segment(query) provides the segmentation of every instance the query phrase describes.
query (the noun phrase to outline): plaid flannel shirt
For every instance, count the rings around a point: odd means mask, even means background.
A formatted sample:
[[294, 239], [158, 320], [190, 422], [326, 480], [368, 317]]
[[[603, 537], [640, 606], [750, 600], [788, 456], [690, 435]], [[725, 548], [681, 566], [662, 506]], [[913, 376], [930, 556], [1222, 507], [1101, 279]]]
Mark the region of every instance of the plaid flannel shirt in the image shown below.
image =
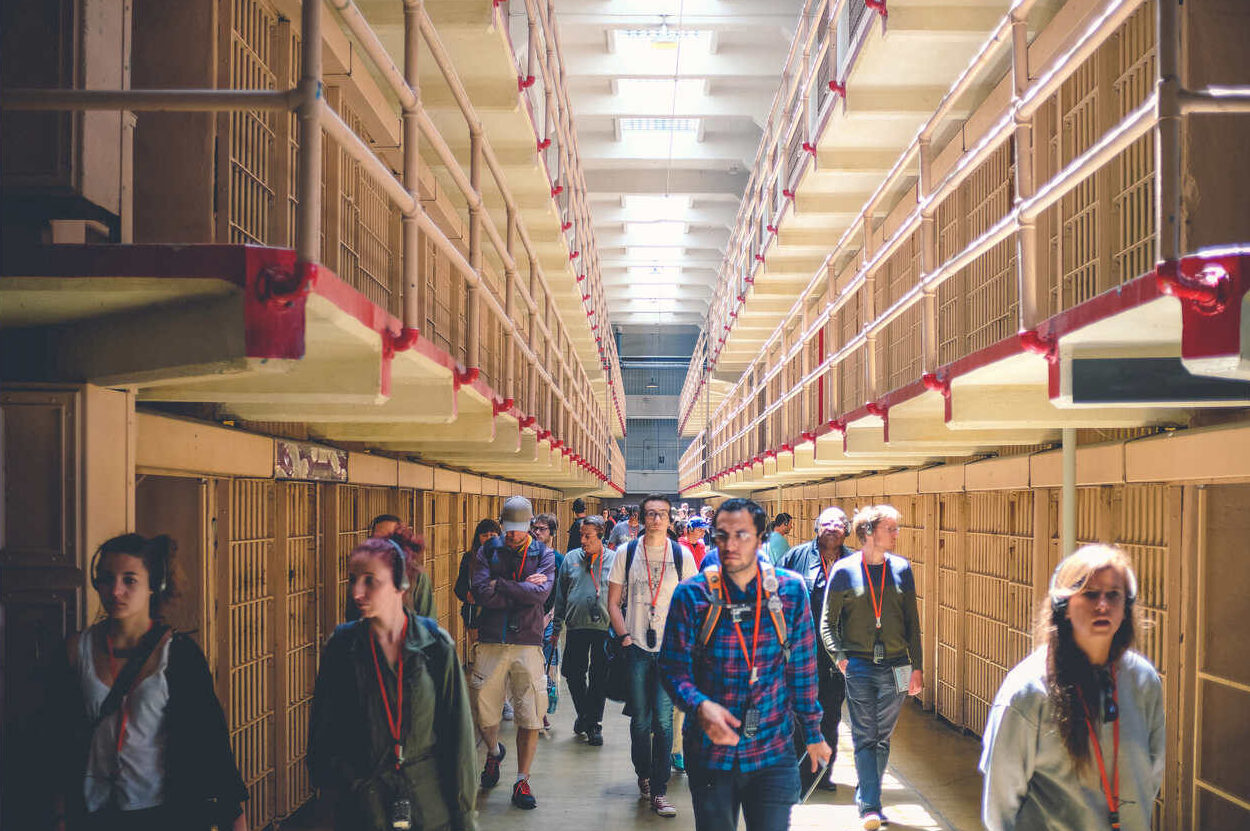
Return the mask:
[[[794, 764], [793, 728], [794, 714], [800, 718], [806, 744], [823, 741], [820, 731], [822, 712], [817, 696], [817, 676], [815, 658], [815, 633], [805, 581], [795, 573], [777, 568], [778, 588], [790, 641], [791, 657], [786, 663], [772, 618], [766, 607], [761, 610], [757, 660], [758, 678], [754, 700], [760, 712], [760, 728], [753, 738], [742, 737], [736, 746], [715, 746], [700, 727], [695, 713], [701, 702], [711, 699], [742, 720], [748, 706], [749, 670], [728, 609], [724, 609], [706, 649], [702, 666], [696, 666], [695, 649], [703, 622], [711, 603], [707, 578], [701, 573], [682, 582], [676, 589], [671, 602], [659, 660], [663, 682], [677, 706], [693, 716], [686, 721], [685, 747], [687, 755], [697, 755], [709, 769], [732, 770], [735, 764], [745, 773], [784, 763]], [[721, 581], [729, 590], [730, 603], [755, 604], [756, 590], [754, 579], [743, 592], [729, 578]], [[738, 623], [747, 647], [751, 648], [754, 626], [754, 613]]]

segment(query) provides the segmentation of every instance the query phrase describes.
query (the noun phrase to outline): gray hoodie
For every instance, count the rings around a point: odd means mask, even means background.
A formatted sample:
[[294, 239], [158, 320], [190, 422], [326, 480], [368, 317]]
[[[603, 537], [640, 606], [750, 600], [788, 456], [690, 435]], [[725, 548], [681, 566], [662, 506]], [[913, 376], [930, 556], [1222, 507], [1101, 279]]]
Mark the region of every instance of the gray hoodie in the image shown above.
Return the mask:
[[569, 629], [608, 631], [610, 624], [607, 607], [608, 581], [615, 555], [612, 550], [604, 547], [602, 553], [593, 559], [593, 570], [587, 561], [587, 555], [580, 547], [567, 554], [556, 578], [554, 616], [555, 633], [559, 632], [565, 623]]

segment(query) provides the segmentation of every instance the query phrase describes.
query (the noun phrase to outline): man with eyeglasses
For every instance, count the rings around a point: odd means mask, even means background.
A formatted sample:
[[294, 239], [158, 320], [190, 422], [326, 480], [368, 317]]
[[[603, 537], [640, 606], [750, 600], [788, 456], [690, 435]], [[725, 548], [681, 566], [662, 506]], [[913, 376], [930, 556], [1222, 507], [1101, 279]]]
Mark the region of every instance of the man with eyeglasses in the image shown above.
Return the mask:
[[665, 818], [675, 817], [678, 812], [666, 796], [671, 770], [673, 703], [661, 681], [658, 660], [671, 598], [682, 578], [696, 573], [694, 557], [668, 535], [671, 507], [668, 497], [651, 493], [639, 506], [645, 522], [645, 533], [617, 550], [609, 578], [608, 607], [613, 632], [627, 660], [629, 683], [626, 697], [630, 714], [631, 754], [641, 799], [648, 799], [653, 812]]
[[709, 568], [677, 587], [670, 609], [660, 660], [665, 682], [677, 703], [688, 715], [684, 744], [696, 831], [715, 831], [736, 828], [740, 808], [749, 831], [786, 831], [792, 805], [799, 801], [800, 783], [792, 748], [796, 720], [814, 772], [832, 757], [820, 730], [821, 710], [817, 697], [815, 632], [807, 587], [797, 574], [775, 568], [758, 556], [767, 517], [762, 507], [750, 499], [735, 498], [722, 503], [715, 516], [715, 535], [722, 566]]
[[614, 550], [637, 538], [643, 529], [639, 521], [640, 508], [636, 505], [629, 505], [624, 508], [628, 521], [620, 521], [616, 523], [609, 535], [607, 542], [608, 547]]
[[[823, 606], [826, 587], [837, 562], [853, 554], [853, 550], [844, 544], [849, 528], [849, 523], [845, 513], [839, 507], [827, 507], [815, 521], [815, 538], [792, 548], [780, 559], [779, 566], [797, 573], [804, 578], [809, 592], [813, 620], [818, 622]], [[817, 651], [818, 695], [823, 712], [821, 731], [832, 750], [831, 758], [836, 759], [839, 725], [845, 694], [845, 680], [830, 654], [820, 647]], [[829, 772], [817, 786], [824, 790], [836, 791], [837, 787], [832, 778], [832, 763]], [[796, 742], [796, 753], [801, 755], [805, 749]]]

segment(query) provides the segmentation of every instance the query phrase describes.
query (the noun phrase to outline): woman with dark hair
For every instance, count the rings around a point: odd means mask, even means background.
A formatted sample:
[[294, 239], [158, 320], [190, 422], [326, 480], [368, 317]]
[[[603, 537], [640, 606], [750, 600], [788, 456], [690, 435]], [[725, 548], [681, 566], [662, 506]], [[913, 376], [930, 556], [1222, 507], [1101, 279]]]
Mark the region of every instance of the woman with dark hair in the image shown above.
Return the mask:
[[1136, 605], [1137, 581], [1126, 555], [1113, 545], [1087, 545], [1060, 562], [1039, 613], [1034, 652], [1009, 672], [998, 692], [985, 728], [980, 768], [984, 776], [982, 817], [989, 831], [1065, 828], [1150, 831], [1154, 804], [1163, 779], [1165, 731], [1161, 681], [1152, 663], [1133, 649], [1141, 623]]
[[349, 560], [350, 597], [360, 610], [362, 619], [338, 626], [324, 650], [314, 692], [308, 739], [307, 760], [313, 783], [333, 805], [335, 830], [370, 831], [398, 828], [418, 828], [427, 831], [457, 831], [474, 828], [473, 803], [477, 789], [474, 738], [466, 683], [450, 636], [433, 621], [404, 606], [411, 573], [403, 548], [390, 539], [368, 539], [354, 549]]
[[470, 583], [471, 560], [478, 550], [490, 540], [501, 535], [502, 531], [498, 522], [490, 517], [482, 520], [476, 526], [470, 547], [462, 556], [453, 590], [458, 599], [462, 602], [461, 615], [466, 631], [466, 638], [469, 646], [476, 642], [478, 607], [473, 598]]
[[176, 594], [173, 560], [176, 544], [166, 535], [149, 539], [135, 533], [108, 539], [95, 553], [90, 576], [105, 617], [67, 641], [66, 663], [51, 688], [48, 717], [50, 761], [58, 813], [53, 827], [75, 829], [206, 829], [212, 826], [242, 831], [248, 827], [242, 804], [248, 797], [231, 752], [227, 727], [204, 654], [188, 634], [175, 632], [161, 621], [167, 604]]

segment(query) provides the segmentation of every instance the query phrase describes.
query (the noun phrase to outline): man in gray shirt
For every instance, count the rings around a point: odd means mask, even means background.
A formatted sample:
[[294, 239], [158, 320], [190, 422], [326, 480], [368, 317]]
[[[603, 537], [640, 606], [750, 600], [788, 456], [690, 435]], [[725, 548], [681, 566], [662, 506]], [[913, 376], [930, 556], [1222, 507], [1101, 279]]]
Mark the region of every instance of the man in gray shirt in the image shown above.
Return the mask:
[[628, 522], [618, 522], [614, 527], [606, 543], [609, 548], [615, 550], [632, 540], [637, 538], [641, 530], [639, 519], [639, 506], [630, 504], [626, 509], [628, 516]]
[[607, 656], [605, 646], [609, 633], [608, 595], [607, 580], [611, 572], [615, 554], [603, 545], [605, 523], [600, 516], [587, 516], [580, 520], [580, 546], [567, 553], [556, 579], [553, 631], [553, 641], [558, 641], [561, 628], [567, 624], [563, 670], [577, 714], [573, 733], [586, 736], [587, 744], [598, 747], [603, 744], [601, 723], [604, 711]]

